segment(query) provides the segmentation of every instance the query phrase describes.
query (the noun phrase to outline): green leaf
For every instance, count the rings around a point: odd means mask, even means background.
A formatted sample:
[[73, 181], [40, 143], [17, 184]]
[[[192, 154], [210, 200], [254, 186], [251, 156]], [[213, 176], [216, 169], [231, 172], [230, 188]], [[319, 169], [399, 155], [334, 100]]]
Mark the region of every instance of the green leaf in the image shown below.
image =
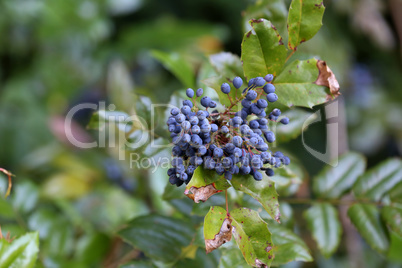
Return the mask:
[[206, 215], [204, 219], [204, 238], [207, 239], [214, 239], [217, 234], [218, 234], [225, 219], [227, 213], [225, 209], [221, 207], [217, 206], [213, 206]]
[[[91, 129], [102, 130], [104, 129], [107, 123], [113, 123], [125, 125], [124, 122], [128, 122], [130, 116], [126, 113], [118, 111], [99, 110], [93, 114], [87, 126], [87, 128]], [[128, 126], [132, 123], [128, 124], [127, 123], [126, 131], [124, 132], [128, 132], [131, 128]]]
[[354, 225], [362, 236], [371, 247], [375, 250], [381, 253], [385, 253], [389, 247], [389, 240], [385, 229], [380, 220], [380, 216], [378, 210], [374, 205], [364, 204], [355, 204], [348, 209], [348, 215]]
[[118, 233], [126, 242], [141, 250], [151, 259], [166, 262], [174, 262], [181, 254], [182, 248], [188, 246], [190, 243], [195, 231], [192, 227], [191, 223], [186, 221], [157, 215], [149, 215], [136, 218], [127, 224], [127, 226]]
[[33, 233], [28, 233], [14, 240], [10, 243], [5, 240], [0, 240], [0, 268], [21, 268], [19, 267], [29, 268], [34, 267], [37, 257], [39, 250], [39, 236], [37, 232], [31, 232]]
[[299, 136], [302, 132], [306, 130], [304, 127], [306, 124], [307, 126], [317, 118], [316, 114], [302, 110], [303, 109], [296, 108], [283, 112], [281, 116], [285, 116], [289, 118], [289, 125], [283, 125], [279, 123], [280, 118], [276, 121], [269, 121], [269, 129], [276, 133], [276, 137], [278, 142], [280, 143], [289, 141]]
[[237, 244], [241, 251], [245, 259], [249, 265], [257, 267], [262, 267], [263, 265], [270, 266], [273, 257], [272, 252], [272, 246], [271, 233], [269, 232], [267, 224], [261, 219], [257, 212], [246, 208], [239, 208], [230, 212], [230, 216], [232, 220], [233, 230], [232, 232]]
[[334, 199], [339, 198], [347, 191], [352, 187], [360, 175], [365, 171], [366, 163], [364, 156], [358, 153], [352, 152], [348, 152], [339, 157], [337, 166], [328, 165], [313, 179], [313, 188], [314, 192], [318, 197], [323, 198], [330, 198]]
[[341, 234], [342, 230], [341, 224], [338, 217], [338, 213], [335, 207], [328, 203], [317, 203], [304, 212], [304, 216], [308, 224], [308, 227], [317, 243], [319, 249], [324, 256], [328, 258], [336, 251], [340, 243]]
[[19, 183], [15, 186], [14, 192], [10, 199], [10, 201], [13, 205], [14, 209], [22, 213], [27, 213], [33, 210], [35, 207], [38, 201], [39, 195], [39, 191], [37, 186], [31, 182], [27, 180]]
[[157, 267], [153, 265], [152, 262], [148, 261], [133, 261], [119, 266], [119, 268], [154, 268]]
[[220, 255], [219, 251], [214, 251], [210, 253], [207, 255], [205, 255], [205, 251], [202, 249], [198, 248], [197, 252], [196, 250], [196, 255], [194, 259], [181, 259], [176, 263], [175, 263], [173, 267], [176, 268], [206, 268], [217, 267], [219, 262], [220, 256]]
[[322, 25], [322, 19], [324, 12], [325, 8], [323, 4], [322, 0], [293, 0], [291, 4], [289, 9], [288, 20], [288, 33], [289, 37], [288, 44], [289, 49], [296, 50], [296, 47], [302, 43], [312, 38], [318, 31]]
[[317, 60], [313, 58], [314, 59], [305, 60], [301, 61], [297, 60], [288, 65], [276, 78], [274, 82], [276, 89], [276, 93], [278, 96], [278, 102], [289, 107], [295, 106], [299, 106], [312, 108], [313, 106], [327, 102], [328, 100], [329, 89], [324, 86], [320, 86], [314, 83], [317, 79], [319, 75], [319, 71], [317, 65]]
[[223, 176], [219, 176], [214, 170], [209, 170], [205, 169], [201, 166], [196, 168], [196, 169], [191, 180], [187, 185], [184, 193], [189, 197], [194, 200], [195, 203], [199, 203], [199, 201], [205, 202], [212, 195], [227, 189], [231, 186]]
[[260, 76], [264, 77], [267, 74], [274, 74], [275, 77], [282, 69], [285, 63], [287, 51], [282, 42], [282, 39], [275, 28], [271, 23], [271, 22], [264, 19], [257, 20], [250, 20], [250, 24], [253, 29], [246, 33], [243, 38], [241, 59], [243, 63], [244, 75], [248, 80]]
[[293, 261], [301, 261], [308, 262], [313, 261], [312, 257], [307, 246], [300, 237], [299, 237], [290, 230], [280, 225], [273, 222], [273, 223], [269, 225], [272, 235], [272, 239], [274, 246], [274, 259], [271, 266], [278, 266]]
[[400, 207], [399, 207], [386, 206], [382, 208], [381, 213], [382, 217], [390, 228], [400, 236], [402, 236], [402, 208]]
[[248, 268], [250, 267], [247, 263], [244, 258], [240, 253], [239, 255], [239, 249], [235, 248], [230, 248], [232, 249], [223, 249], [221, 250], [222, 254], [219, 264], [218, 268], [234, 268], [232, 267], [241, 268]]
[[192, 68], [189, 64], [187, 60], [185, 60], [182, 56], [177, 53], [168, 53], [160, 51], [153, 50], [151, 53], [153, 57], [160, 61], [165, 67], [167, 69], [173, 73], [182, 83], [185, 87], [192, 88], [195, 86], [195, 76]]
[[382, 162], [369, 170], [361, 176], [359, 178], [353, 187], [353, 191], [356, 197], [361, 198], [368, 198], [377, 201], [379, 200], [395, 186], [402, 181], [402, 159], [393, 158]]
[[261, 0], [256, 2], [254, 5], [249, 5], [243, 13], [243, 24], [245, 29], [244, 32], [251, 30], [251, 26], [249, 24], [249, 20], [259, 18], [263, 18], [268, 20], [272, 22], [275, 26], [282, 37], [285, 38], [285, 33], [287, 36], [287, 27], [286, 20], [288, 13], [287, 8], [283, 0]]
[[210, 197], [207, 201], [199, 203], [193, 207], [191, 214], [204, 217], [208, 212], [211, 206], [220, 206], [224, 207], [226, 203], [225, 195], [223, 194], [219, 195], [214, 195]]
[[[293, 159], [292, 158], [290, 165], [286, 166], [281, 166], [283, 167], [275, 169], [275, 175], [269, 179], [271, 179], [275, 182], [276, 190], [280, 196], [288, 196], [292, 195], [296, 193], [303, 182], [305, 175], [305, 171], [300, 163]], [[270, 178], [264, 174], [263, 172], [264, 179], [265, 181], [265, 177]]]
[[401, 182], [391, 189], [388, 194], [392, 202], [402, 203], [402, 182]]
[[250, 176], [233, 176], [231, 182], [234, 188], [247, 194], [258, 200], [264, 208], [272, 218], [279, 222], [280, 220], [280, 213], [279, 208], [278, 195], [275, 189], [275, 183], [271, 180], [269, 178], [265, 178], [261, 181], [256, 181]]
[[185, 195], [183, 194], [186, 185], [184, 184], [179, 187], [172, 185], [168, 182], [165, 187], [164, 192], [162, 196], [163, 200], [170, 201], [168, 200], [176, 199], [180, 199], [185, 197]]

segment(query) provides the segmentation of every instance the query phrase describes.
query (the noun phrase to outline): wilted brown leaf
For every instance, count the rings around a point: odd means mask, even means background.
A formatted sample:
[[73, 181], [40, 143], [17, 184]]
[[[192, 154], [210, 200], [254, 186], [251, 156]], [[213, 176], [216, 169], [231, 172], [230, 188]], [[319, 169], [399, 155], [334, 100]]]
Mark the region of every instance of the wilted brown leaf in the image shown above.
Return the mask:
[[219, 192], [221, 192], [221, 190], [217, 190], [214, 185], [215, 184], [211, 184], [197, 188], [196, 187], [192, 187], [189, 189], [185, 190], [184, 194], [186, 195], [193, 200], [194, 200], [195, 203], [199, 203], [200, 201], [205, 202], [211, 196]]
[[218, 234], [216, 234], [214, 239], [205, 239], [206, 251], [207, 254], [218, 248], [222, 245], [231, 240], [232, 236], [232, 229], [231, 220], [227, 218], [223, 221], [223, 222], [220, 230]]
[[340, 95], [340, 91], [339, 93], [340, 88], [339, 84], [334, 74], [331, 70], [327, 65], [325, 61], [319, 60], [317, 62], [317, 67], [319, 70], [319, 75], [316, 81], [315, 80], [315, 84], [325, 86], [329, 88], [330, 88], [330, 92], [332, 96], [329, 97], [335, 98]]

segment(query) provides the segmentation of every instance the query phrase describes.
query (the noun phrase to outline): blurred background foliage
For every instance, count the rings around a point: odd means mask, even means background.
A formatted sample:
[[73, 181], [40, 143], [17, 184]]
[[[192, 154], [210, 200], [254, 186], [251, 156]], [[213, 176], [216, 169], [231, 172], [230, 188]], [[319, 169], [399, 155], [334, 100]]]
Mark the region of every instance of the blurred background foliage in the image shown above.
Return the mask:
[[[0, 198], [0, 224], [3, 232], [15, 236], [38, 229], [40, 237], [39, 267], [114, 267], [131, 260], [137, 260], [130, 267], [151, 267], [148, 257], [139, 250], [134, 250], [115, 234], [127, 221], [141, 215], [156, 213], [181, 219], [198, 228], [210, 204], [224, 204], [222, 196], [215, 196], [206, 204], [195, 205], [173, 188], [164, 193], [168, 178], [164, 168], [130, 168], [127, 161], [119, 161], [117, 149], [110, 148], [79, 149], [69, 143], [64, 133], [64, 119], [68, 111], [77, 104], [106, 102], [129, 114], [136, 112], [150, 124], [148, 103], [177, 103], [187, 87], [205, 86], [199, 80], [212, 76], [214, 71], [208, 61], [208, 55], [225, 50], [240, 55], [240, 45], [249, 18], [263, 17], [272, 20], [280, 32], [286, 30], [285, 20], [289, 1], [245, 1], [213, 0], [199, 1], [169, 0], [80, 0], [60, 1], [38, 0], [0, 0], [0, 166], [15, 173], [14, 187], [8, 199]], [[327, 0], [322, 30], [311, 41], [300, 46], [295, 58], [320, 57], [328, 62], [340, 82], [344, 110], [339, 118], [341, 152], [349, 149], [365, 153], [370, 167], [391, 156], [400, 156], [402, 148], [402, 78], [401, 51], [402, 29], [402, 2], [398, 0]], [[292, 153], [300, 162], [293, 170], [297, 179], [284, 182], [279, 175], [276, 181], [288, 187], [283, 195], [309, 196], [304, 187], [324, 164], [307, 153], [299, 137], [277, 144]], [[290, 263], [288, 267], [351, 267], [352, 252], [343, 246], [331, 259], [325, 259], [316, 253], [315, 245], [305, 237], [306, 226], [298, 226], [296, 232], [306, 239], [315, 259], [313, 263]], [[370, 249], [361, 239], [356, 242], [363, 258], [360, 262], [366, 267], [400, 267], [402, 239], [393, 234], [394, 247], [388, 256], [397, 263], [392, 264]], [[199, 247], [182, 251], [181, 260], [175, 267], [218, 267], [220, 253], [228, 257], [226, 250], [205, 256], [201, 244], [196, 242]], [[99, 132], [87, 129], [93, 110], [87, 109], [75, 114], [71, 131], [82, 141], [96, 140]], [[325, 121], [311, 125], [305, 134], [305, 141], [314, 149], [325, 151]], [[302, 205], [290, 206], [282, 204], [285, 225], [290, 228], [301, 215]], [[145, 145], [127, 151], [153, 157], [170, 154], [167, 150], [153, 151]], [[162, 120], [156, 124], [161, 143], [168, 135]], [[176, 76], [169, 71], [174, 68], [159, 61], [180, 65], [182, 71]], [[6, 190], [6, 178], [2, 175], [0, 189], [3, 197]], [[165, 257], [153, 259], [153, 264], [161, 268]]]

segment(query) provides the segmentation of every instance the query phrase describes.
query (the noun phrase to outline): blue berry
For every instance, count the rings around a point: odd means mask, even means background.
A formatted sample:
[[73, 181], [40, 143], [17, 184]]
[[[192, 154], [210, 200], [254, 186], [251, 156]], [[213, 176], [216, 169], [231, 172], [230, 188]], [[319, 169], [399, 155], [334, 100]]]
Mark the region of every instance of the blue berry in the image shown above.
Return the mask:
[[287, 125], [289, 122], [289, 118], [287, 117], [285, 117], [281, 119], [280, 122], [285, 125]]
[[194, 90], [190, 88], [189, 87], [186, 91], [186, 94], [188, 98], [193, 98], [194, 94]]
[[243, 80], [239, 77], [235, 77], [233, 80], [233, 86], [237, 89], [238, 89], [242, 86], [243, 82]]
[[257, 171], [256, 170], [253, 174], [254, 179], [257, 181], [261, 181], [263, 177], [261, 173]]
[[169, 132], [174, 132], [176, 128], [176, 124], [170, 124], [168, 127]]
[[261, 109], [256, 105], [258, 104], [253, 103], [251, 107], [249, 108], [251, 108], [251, 112], [254, 114], [258, 115], [262, 113], [262, 109]]
[[181, 123], [185, 121], [186, 118], [185, 115], [181, 114], [177, 114], [175, 118], [177, 123]]
[[214, 157], [219, 158], [221, 158], [223, 155], [223, 150], [220, 148], [215, 148], [213, 152]]
[[227, 126], [222, 126], [221, 128], [221, 132], [225, 134], [229, 133], [229, 130]]
[[262, 118], [258, 120], [259, 124], [262, 125], [267, 125], [268, 121], [266, 118]]
[[189, 122], [193, 125], [197, 125], [199, 122], [199, 121], [198, 117], [194, 116], [192, 116], [189, 121], [191, 121]]
[[226, 171], [224, 176], [226, 176], [224, 177], [228, 180], [231, 180], [232, 178], [232, 174], [228, 171]]
[[275, 108], [276, 109], [273, 109], [271, 113], [273, 113], [271, 114], [277, 117], [281, 115], [281, 111], [279, 109]]
[[275, 136], [273, 132], [271, 131], [266, 131], [264, 135], [266, 139], [269, 143], [271, 143], [275, 141]]
[[191, 123], [189, 121], [185, 121], [181, 123], [181, 127], [186, 131], [190, 130], [191, 126]]
[[201, 130], [199, 126], [198, 125], [194, 125], [191, 129], [191, 132], [194, 134], [199, 134]]
[[207, 150], [205, 146], [200, 146], [198, 149], [198, 154], [203, 155], [205, 155], [207, 152]]
[[234, 136], [233, 139], [233, 141], [232, 141], [235, 146], [240, 148], [243, 142], [243, 141], [242, 137], [238, 136]]
[[214, 101], [211, 101], [209, 105], [210, 108], [215, 108], [217, 105], [218, 104]]
[[167, 125], [174, 124], [176, 123], [176, 121], [174, 117], [172, 116], [170, 117], [169, 117], [167, 121]]
[[218, 126], [215, 124], [211, 124], [211, 132], [217, 132], [218, 130]]
[[204, 111], [198, 111], [197, 114], [198, 119], [201, 120], [202, 120], [206, 118], [206, 113], [205, 115]]
[[274, 76], [271, 74], [267, 74], [264, 78], [265, 81], [269, 83], [270, 82], [273, 80]]
[[230, 85], [227, 83], [223, 83], [221, 86], [221, 91], [225, 94], [229, 94], [230, 92]]
[[246, 99], [251, 101], [255, 99], [256, 99], [257, 95], [257, 93], [253, 90], [249, 90], [246, 95]]
[[189, 106], [191, 109], [193, 107], [193, 103], [189, 100], [184, 100], [183, 102], [183, 106]]
[[285, 165], [289, 165], [290, 164], [290, 160], [289, 157], [285, 156], [282, 158], [283, 165], [284, 164]]
[[278, 97], [275, 93], [269, 93], [266, 98], [268, 98], [266, 99], [270, 102], [273, 102], [277, 101]]
[[199, 97], [202, 95], [203, 95], [203, 90], [204, 89], [200, 88], [196, 90], [196, 96]]
[[245, 99], [242, 100], [241, 103], [243, 107], [247, 108], [251, 107], [252, 102], [250, 101], [252, 100], [249, 100], [245, 98]]
[[184, 106], [181, 108], [181, 112], [185, 115], [189, 114], [191, 112], [191, 108], [188, 106]]
[[251, 170], [250, 166], [241, 166], [240, 169], [240, 174], [245, 175], [249, 174]]
[[242, 122], [242, 118], [238, 116], [236, 116], [232, 119], [234, 123], [235, 124], [241, 124]]
[[211, 127], [210, 124], [203, 124], [202, 126], [201, 124], [201, 128], [200, 126], [202, 132], [207, 133], [211, 131]]
[[254, 81], [255, 85], [258, 87], [264, 86], [263, 85], [267, 82], [263, 79], [265, 78], [260, 77], [256, 77]]
[[268, 105], [267, 101], [263, 99], [259, 99], [257, 102], [257, 106], [262, 109], [265, 109]]
[[209, 106], [211, 102], [212, 101], [210, 97], [206, 96], [204, 96], [201, 100], [200, 102], [202, 106], [207, 107], [205, 108], [209, 107]]
[[250, 79], [248, 83], [248, 87], [251, 87], [255, 85], [255, 83], [254, 85], [255, 79], [253, 78], [251, 79]]
[[253, 129], [257, 129], [259, 126], [259, 124], [257, 120], [252, 120], [251, 122], [250, 120], [249, 126]]
[[275, 91], [275, 86], [272, 84], [266, 84], [263, 88], [264, 92], [267, 94], [274, 93]]
[[179, 114], [180, 112], [181, 111], [177, 108], [172, 108], [171, 111], [171, 115], [175, 116]]

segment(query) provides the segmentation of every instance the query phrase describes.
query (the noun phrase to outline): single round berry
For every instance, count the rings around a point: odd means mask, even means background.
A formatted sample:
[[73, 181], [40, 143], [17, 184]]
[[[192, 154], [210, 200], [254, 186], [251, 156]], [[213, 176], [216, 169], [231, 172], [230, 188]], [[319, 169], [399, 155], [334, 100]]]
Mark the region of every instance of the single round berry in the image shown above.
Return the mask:
[[221, 86], [221, 91], [226, 94], [229, 94], [230, 92], [230, 85], [227, 83], [223, 83]]
[[274, 172], [271, 168], [267, 168], [265, 171], [266, 175], [270, 177], [274, 176]]
[[238, 89], [242, 86], [243, 82], [243, 80], [239, 77], [235, 77], [233, 80], [233, 86], [237, 89]]
[[242, 122], [242, 118], [238, 116], [236, 116], [232, 119], [235, 124], [241, 124]]
[[221, 132], [225, 134], [229, 133], [229, 130], [227, 126], [222, 126], [221, 128]]
[[285, 117], [281, 119], [280, 122], [285, 125], [287, 125], [289, 122], [289, 118], [287, 117]]
[[248, 83], [248, 87], [253, 87], [255, 84], [255, 79], [253, 78], [251, 79], [250, 79]]
[[273, 102], [277, 101], [278, 97], [275, 93], [269, 93], [266, 98], [268, 98], [266, 99], [270, 102]]
[[264, 135], [266, 139], [269, 143], [271, 143], [275, 141], [275, 135], [272, 131], [268, 131], [264, 133]]
[[223, 155], [223, 150], [220, 148], [215, 148], [213, 152], [214, 157], [219, 158], [221, 158]]
[[175, 107], [176, 108], [172, 108], [171, 111], [171, 115], [175, 116], [179, 114], [180, 112], [180, 110], [179, 109]]
[[268, 105], [267, 101], [263, 99], [259, 99], [257, 102], [257, 106], [262, 109], [265, 109]]
[[202, 95], [203, 95], [203, 89], [202, 88], [198, 88], [196, 91], [196, 96], [199, 97]]
[[271, 114], [277, 117], [281, 115], [281, 113], [280, 109], [274, 108], [276, 109], [273, 109], [271, 113], [273, 113]]
[[243, 99], [241, 102], [241, 103], [244, 108], [248, 108], [251, 107], [252, 102], [251, 101], [247, 99]]
[[215, 124], [211, 124], [211, 132], [217, 132], [218, 130], [218, 126]]
[[191, 123], [189, 121], [185, 121], [181, 123], [181, 127], [186, 131], [190, 130], [191, 126]]
[[262, 114], [261, 113], [263, 110], [258, 107], [257, 104], [253, 103], [251, 107], [250, 106], [251, 112], [252, 113], [256, 115]]
[[175, 118], [177, 123], [183, 123], [181, 122], [185, 121], [186, 118], [184, 114], [177, 114]]
[[201, 130], [199, 126], [198, 125], [194, 125], [191, 129], [191, 132], [194, 134], [199, 134]]
[[252, 120], [251, 122], [250, 120], [249, 126], [253, 129], [257, 129], [259, 126], [259, 124], [257, 120]]
[[188, 106], [184, 106], [181, 108], [181, 112], [185, 115], [189, 114], [191, 112], [191, 108]]
[[263, 77], [256, 77], [254, 81], [255, 85], [258, 87], [259, 87], [263, 86], [266, 82]]
[[209, 105], [210, 108], [215, 108], [217, 105], [218, 104], [214, 101], [211, 101]]
[[256, 170], [253, 174], [254, 179], [257, 181], [261, 181], [263, 177], [261, 173], [257, 171]]
[[204, 120], [206, 117], [206, 113], [203, 112], [205, 111], [198, 111], [197, 114], [197, 118], [200, 120]]
[[201, 100], [200, 102], [202, 106], [207, 107], [205, 108], [209, 107], [211, 101], [212, 101], [210, 97], [206, 96], [204, 96]]
[[290, 164], [290, 160], [289, 157], [285, 156], [282, 158], [283, 165], [284, 164], [285, 165], [289, 165]]
[[186, 94], [188, 98], [193, 98], [194, 94], [194, 90], [190, 88], [189, 87], [186, 91]]
[[246, 99], [251, 101], [255, 99], [256, 99], [257, 95], [257, 93], [253, 90], [249, 90], [246, 95]]
[[275, 91], [275, 86], [272, 84], [266, 84], [263, 88], [264, 92], [267, 94], [274, 93]]
[[194, 116], [190, 117], [189, 123], [190, 121], [191, 125], [197, 125], [199, 122], [199, 120], [197, 116]]
[[264, 78], [265, 81], [269, 83], [270, 82], [273, 80], [274, 76], [271, 74], [267, 74]]

